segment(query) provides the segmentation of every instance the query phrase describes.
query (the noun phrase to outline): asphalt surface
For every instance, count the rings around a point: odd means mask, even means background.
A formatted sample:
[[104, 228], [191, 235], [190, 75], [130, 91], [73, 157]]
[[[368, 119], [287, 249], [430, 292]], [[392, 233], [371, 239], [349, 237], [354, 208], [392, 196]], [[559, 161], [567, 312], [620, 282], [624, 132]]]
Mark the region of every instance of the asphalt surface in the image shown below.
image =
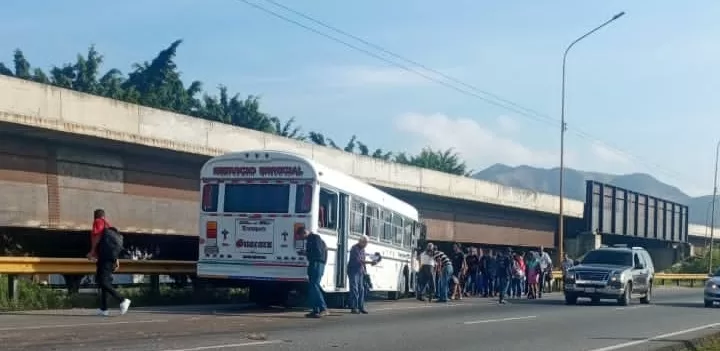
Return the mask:
[[551, 294], [541, 300], [519, 300], [503, 306], [490, 299], [469, 298], [445, 305], [424, 303], [413, 300], [370, 303], [370, 315], [352, 315], [342, 310], [322, 319], [305, 319], [302, 311], [255, 311], [226, 306], [155, 309], [132, 309], [127, 315], [107, 318], [97, 317], [87, 310], [33, 312], [0, 314], [0, 350], [134, 350], [194, 351], [213, 350], [269, 351], [275, 350], [298, 351], [320, 351], [347, 348], [358, 351], [451, 350], [455, 351], [498, 350], [606, 351], [619, 350], [649, 350], [712, 332], [720, 332], [720, 308], [708, 309], [702, 307], [701, 289], [670, 288], [657, 290], [652, 305], [641, 305], [636, 301], [630, 307], [619, 307], [610, 301], [594, 305], [583, 301], [579, 306], [565, 306], [560, 293]]

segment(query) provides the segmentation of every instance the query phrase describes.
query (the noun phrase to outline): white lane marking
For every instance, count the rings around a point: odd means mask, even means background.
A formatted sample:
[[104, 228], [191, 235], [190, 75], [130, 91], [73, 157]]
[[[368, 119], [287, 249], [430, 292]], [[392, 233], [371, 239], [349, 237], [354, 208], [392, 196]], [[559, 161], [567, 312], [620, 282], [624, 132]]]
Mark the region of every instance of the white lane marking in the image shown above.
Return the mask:
[[[26, 330], [47, 329], [70, 328], [75, 327], [98, 326], [113, 325], [130, 324], [153, 323], [157, 323], [166, 322], [170, 321], [165, 319], [163, 320], [147, 320], [131, 321], [109, 322], [104, 322], [86, 323], [68, 324], [48, 325], [34, 326], [18, 327], [14, 327], [0, 328], [0, 331], [11, 331]], [[103, 318], [102, 316], [97, 318]]]
[[498, 319], [481, 320], [475, 321], [467, 321], [462, 324], [468, 325], [477, 324], [489, 323], [500, 322], [508, 321], [523, 320], [527, 320], [537, 318], [537, 316], [525, 316], [523, 317], [513, 317]]
[[649, 305], [642, 305], [640, 306], [620, 307], [615, 308], [615, 310], [632, 310], [651, 307], [653, 306]]
[[241, 343], [232, 344], [228, 344], [208, 346], [204, 346], [191, 348], [179, 349], [168, 349], [162, 351], [195, 351], [208, 350], [230, 348], [242, 347], [253, 346], [260, 346], [281, 343], [281, 340], [269, 340], [267, 341], [261, 341]]
[[609, 351], [616, 350], [629, 347], [643, 344], [654, 341], [659, 341], [663, 339], [673, 337], [679, 335], [695, 332], [720, 326], [720, 323], [713, 323], [692, 328], [664, 334], [657, 335], [652, 337], [640, 340], [623, 343], [601, 348], [593, 349], [588, 351]]

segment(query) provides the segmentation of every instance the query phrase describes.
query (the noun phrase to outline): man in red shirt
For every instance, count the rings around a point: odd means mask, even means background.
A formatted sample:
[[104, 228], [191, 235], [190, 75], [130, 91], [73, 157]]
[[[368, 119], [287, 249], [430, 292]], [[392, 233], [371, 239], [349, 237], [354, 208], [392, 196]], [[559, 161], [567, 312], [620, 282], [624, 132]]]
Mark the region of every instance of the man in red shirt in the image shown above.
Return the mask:
[[112, 275], [119, 267], [119, 261], [115, 258], [109, 259], [106, 252], [104, 255], [98, 255], [98, 245], [107, 228], [112, 228], [105, 218], [105, 212], [101, 209], [94, 210], [94, 218], [91, 233], [91, 248], [87, 256], [90, 260], [96, 262], [96, 282], [100, 289], [100, 307], [98, 314], [102, 316], [110, 316], [107, 307], [107, 299], [108, 295], [120, 302], [120, 314], [123, 315], [128, 311], [131, 301], [119, 295], [112, 285]]
[[101, 236], [106, 228], [110, 228], [110, 225], [105, 218], [105, 211], [102, 209], [96, 209], [94, 212], [94, 218], [91, 231], [91, 247], [89, 252], [87, 255], [88, 259], [95, 260], [97, 259], [97, 246]]

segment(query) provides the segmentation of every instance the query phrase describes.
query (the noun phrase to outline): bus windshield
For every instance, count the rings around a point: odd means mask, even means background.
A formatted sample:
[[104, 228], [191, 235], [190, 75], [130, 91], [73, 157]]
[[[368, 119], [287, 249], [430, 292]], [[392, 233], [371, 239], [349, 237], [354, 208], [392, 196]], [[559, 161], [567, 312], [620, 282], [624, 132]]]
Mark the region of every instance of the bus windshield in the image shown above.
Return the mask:
[[290, 184], [226, 184], [224, 195], [224, 212], [229, 213], [288, 213], [290, 192]]

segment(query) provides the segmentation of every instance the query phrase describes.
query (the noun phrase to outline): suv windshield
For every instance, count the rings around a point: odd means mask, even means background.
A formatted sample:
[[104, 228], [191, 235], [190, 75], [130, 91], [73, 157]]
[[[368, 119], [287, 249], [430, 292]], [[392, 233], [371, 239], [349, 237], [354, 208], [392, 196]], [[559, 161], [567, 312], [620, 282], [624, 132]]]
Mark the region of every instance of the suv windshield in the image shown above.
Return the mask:
[[611, 265], [632, 266], [632, 254], [629, 252], [620, 251], [600, 250], [595, 250], [587, 253], [583, 259], [581, 263], [584, 264], [602, 264]]

